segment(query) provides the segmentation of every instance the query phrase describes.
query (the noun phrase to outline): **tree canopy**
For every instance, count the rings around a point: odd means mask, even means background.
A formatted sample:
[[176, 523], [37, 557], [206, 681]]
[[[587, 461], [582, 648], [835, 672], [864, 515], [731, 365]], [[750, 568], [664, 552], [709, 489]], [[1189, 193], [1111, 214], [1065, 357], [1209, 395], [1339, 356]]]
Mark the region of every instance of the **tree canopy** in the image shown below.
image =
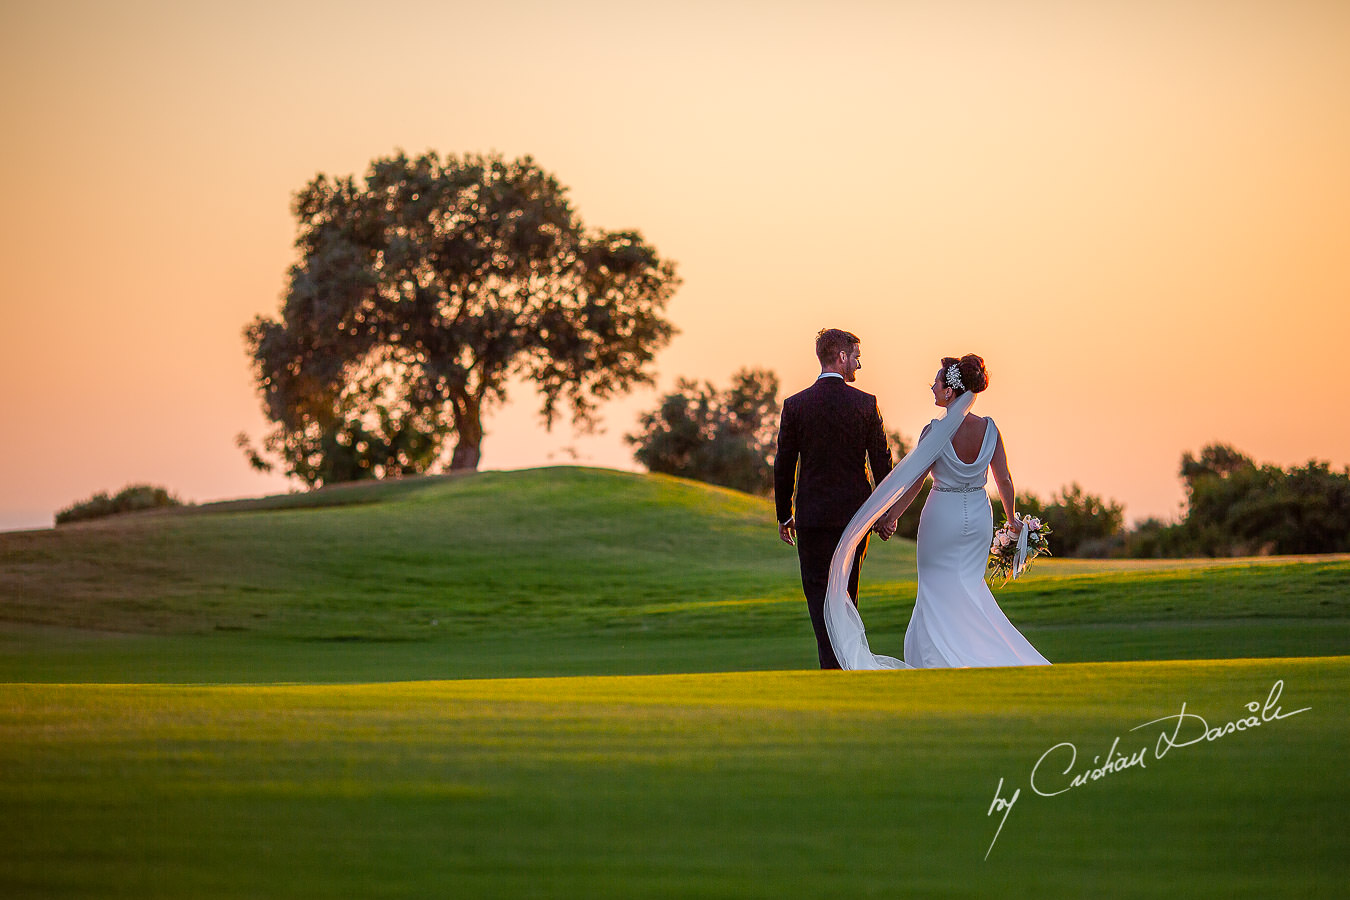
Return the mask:
[[1250, 457], [1227, 444], [1216, 443], [1205, 446], [1197, 456], [1184, 452], [1179, 471], [1187, 496], [1183, 517], [1175, 523], [1152, 518], [1139, 523], [1124, 536], [1114, 554], [1135, 557], [1223, 556], [1350, 552], [1350, 467], [1337, 473], [1326, 463], [1313, 460], [1287, 469], [1272, 464], [1259, 465]]
[[675, 391], [663, 397], [658, 408], [641, 416], [639, 432], [625, 436], [627, 441], [636, 447], [634, 458], [650, 471], [680, 476], [757, 494], [764, 494], [773, 487], [773, 459], [780, 406], [776, 397], [780, 386], [776, 375], [768, 370], [744, 369], [734, 374], [730, 388], [721, 391], [711, 383], [678, 378]]
[[1251, 458], [1227, 445], [1217, 444], [1204, 447], [1198, 459], [1186, 452], [1180, 470], [1188, 495], [1188, 512], [1178, 529], [1186, 550], [1207, 555], [1288, 554], [1343, 552], [1350, 550], [1350, 469], [1335, 473], [1326, 462], [1309, 461], [1305, 465], [1286, 469], [1273, 465], [1257, 465]]
[[[450, 469], [475, 469], [481, 458], [483, 410], [505, 400], [511, 378], [532, 381], [542, 398], [541, 417], [550, 428], [565, 405], [576, 427], [593, 427], [599, 402], [651, 379], [650, 362], [675, 332], [662, 313], [679, 284], [673, 262], [664, 259], [637, 232], [588, 229], [568, 202], [565, 188], [529, 156], [509, 161], [498, 155], [398, 155], [373, 160], [363, 181], [319, 175], [294, 197], [299, 259], [292, 267], [279, 318], [258, 317], [244, 332], [267, 417], [274, 425], [262, 447], [282, 460], [288, 473], [311, 485], [429, 471], [443, 460], [448, 437], [455, 437]], [[256, 467], [271, 466], [242, 434], [239, 442]]]

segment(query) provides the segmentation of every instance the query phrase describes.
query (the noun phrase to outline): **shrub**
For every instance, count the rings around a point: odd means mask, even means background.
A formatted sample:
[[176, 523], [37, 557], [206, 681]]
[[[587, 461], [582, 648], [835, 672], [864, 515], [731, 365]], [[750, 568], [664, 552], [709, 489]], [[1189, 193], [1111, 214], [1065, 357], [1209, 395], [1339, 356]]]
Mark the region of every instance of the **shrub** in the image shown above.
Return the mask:
[[780, 405], [777, 400], [779, 385], [777, 376], [769, 370], [743, 369], [734, 375], [731, 387], [722, 392], [709, 382], [699, 383], [683, 378], [677, 379], [676, 391], [663, 397], [658, 408], [641, 416], [639, 432], [625, 436], [628, 443], [636, 447], [634, 458], [651, 472], [670, 474], [761, 495], [773, 491], [773, 461]]
[[105, 492], [99, 492], [87, 500], [73, 505], [57, 513], [54, 520], [57, 525], [90, 520], [134, 511], [158, 508], [182, 506], [182, 501], [169, 493], [165, 488], [148, 485], [130, 485], [111, 497]]

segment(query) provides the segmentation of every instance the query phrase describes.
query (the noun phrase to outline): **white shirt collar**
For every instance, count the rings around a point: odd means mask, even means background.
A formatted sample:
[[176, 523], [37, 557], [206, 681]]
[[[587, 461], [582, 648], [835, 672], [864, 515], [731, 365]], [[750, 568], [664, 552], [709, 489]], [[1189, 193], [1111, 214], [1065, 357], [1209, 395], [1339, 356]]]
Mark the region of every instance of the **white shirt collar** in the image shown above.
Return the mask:
[[836, 378], [843, 380], [844, 376], [842, 374], [833, 372], [824, 372], [819, 375], [817, 380], [831, 377]]

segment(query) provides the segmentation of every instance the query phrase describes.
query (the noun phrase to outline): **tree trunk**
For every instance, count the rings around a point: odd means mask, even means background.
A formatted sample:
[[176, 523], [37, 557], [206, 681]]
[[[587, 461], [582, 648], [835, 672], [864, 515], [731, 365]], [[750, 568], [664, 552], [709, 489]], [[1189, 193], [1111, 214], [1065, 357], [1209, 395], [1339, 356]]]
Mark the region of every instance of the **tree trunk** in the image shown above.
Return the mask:
[[481, 457], [481, 445], [483, 434], [481, 419], [481, 404], [476, 398], [465, 396], [453, 398], [452, 404], [454, 411], [456, 442], [450, 465], [450, 471], [477, 470]]

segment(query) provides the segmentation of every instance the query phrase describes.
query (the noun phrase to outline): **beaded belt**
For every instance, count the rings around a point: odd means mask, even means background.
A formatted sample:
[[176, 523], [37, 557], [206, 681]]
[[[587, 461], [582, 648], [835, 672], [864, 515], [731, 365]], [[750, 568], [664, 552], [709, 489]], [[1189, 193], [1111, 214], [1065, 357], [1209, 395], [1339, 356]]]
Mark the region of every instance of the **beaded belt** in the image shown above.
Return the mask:
[[968, 487], [961, 488], [959, 487], [946, 487], [934, 486], [933, 490], [941, 492], [968, 493], [984, 491], [984, 486]]

